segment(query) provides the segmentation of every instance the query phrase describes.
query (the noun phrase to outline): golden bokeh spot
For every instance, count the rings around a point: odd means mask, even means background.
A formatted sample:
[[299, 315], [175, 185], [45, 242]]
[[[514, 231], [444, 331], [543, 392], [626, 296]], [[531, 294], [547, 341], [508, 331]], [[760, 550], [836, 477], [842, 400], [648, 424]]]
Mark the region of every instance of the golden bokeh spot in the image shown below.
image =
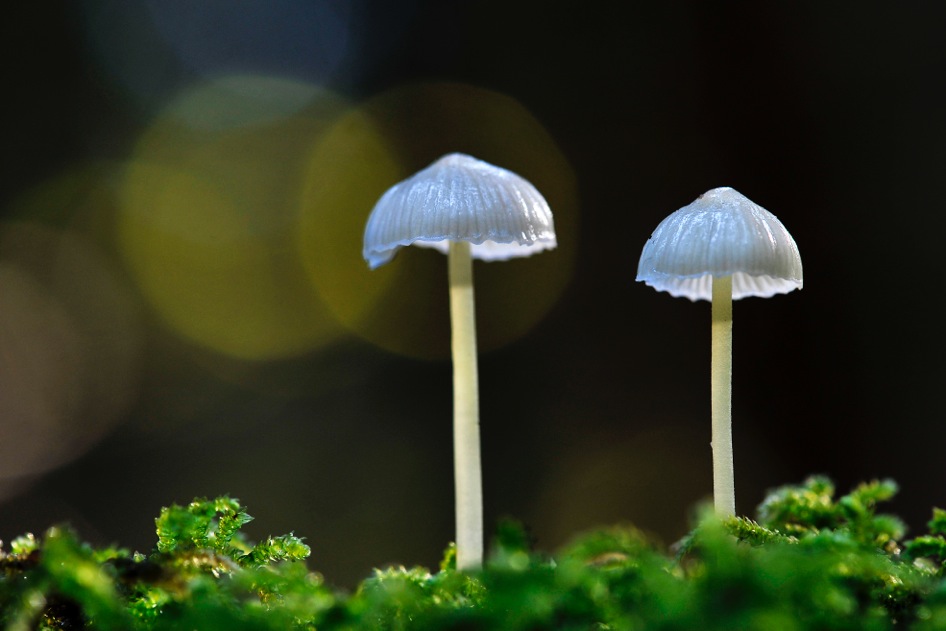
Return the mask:
[[419, 358], [449, 357], [449, 322], [445, 256], [425, 248], [404, 247], [394, 261], [371, 272], [362, 257], [363, 233], [369, 213], [385, 190], [447, 153], [462, 152], [511, 170], [531, 181], [548, 200], [555, 219], [559, 248], [524, 259], [476, 264], [475, 273], [479, 346], [482, 351], [502, 347], [527, 333], [552, 307], [571, 278], [577, 245], [578, 207], [574, 173], [551, 136], [522, 105], [505, 94], [461, 84], [419, 84], [400, 87], [375, 97], [340, 119], [321, 140], [311, 155], [302, 207], [300, 247], [312, 280], [339, 320], [364, 339], [390, 351]]
[[[267, 360], [297, 356], [334, 341], [343, 332], [310, 284], [294, 249], [298, 201], [304, 164], [310, 148], [342, 106], [335, 100], [323, 98], [300, 110], [296, 101], [301, 91], [283, 90], [294, 98], [291, 115], [266, 117], [259, 112], [261, 102], [231, 105], [230, 110], [241, 114], [225, 117], [226, 124], [209, 125], [209, 113], [198, 117], [200, 104], [218, 103], [224, 95], [245, 98], [238, 90], [199, 91], [192, 105], [177, 103], [144, 134], [124, 175], [118, 226], [122, 254], [147, 300], [170, 328], [193, 342], [227, 356], [250, 360]], [[273, 111], [281, 115], [288, 106], [282, 104]], [[200, 126], [185, 123], [200, 120]]]
[[[310, 162], [300, 218], [299, 245], [301, 256], [313, 282], [338, 319], [367, 339], [374, 341], [373, 336], [359, 326], [365, 313], [372, 311], [379, 301], [389, 308], [389, 318], [400, 319], [398, 307], [407, 307], [409, 313], [418, 306], [382, 299], [389, 288], [396, 294], [404, 279], [398, 279], [398, 266], [386, 266], [370, 274], [361, 254], [364, 223], [371, 208], [381, 193], [393, 182], [399, 179], [404, 170], [375, 127], [372, 120], [361, 111], [353, 111], [340, 119], [325, 135], [314, 151]], [[426, 311], [417, 308], [418, 317], [424, 317]], [[422, 341], [417, 354], [424, 357]]]

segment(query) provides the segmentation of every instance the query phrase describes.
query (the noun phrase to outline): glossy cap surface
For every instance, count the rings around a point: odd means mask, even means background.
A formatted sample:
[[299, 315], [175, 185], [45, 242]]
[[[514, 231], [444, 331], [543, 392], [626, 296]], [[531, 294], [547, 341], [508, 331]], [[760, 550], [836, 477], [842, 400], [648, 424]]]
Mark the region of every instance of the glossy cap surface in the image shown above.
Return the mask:
[[802, 266], [799, 251], [792, 237], [781, 222], [771, 213], [731, 188], [723, 187], [708, 191], [690, 204], [674, 212], [662, 221], [644, 246], [638, 269], [637, 280], [675, 296], [698, 300], [712, 300], [712, 277], [732, 276], [733, 300], [750, 296], [768, 297], [801, 288], [803, 283]]
[[426, 168], [389, 189], [376, 204], [370, 215], [365, 229], [363, 255], [372, 270], [390, 261], [401, 247], [409, 245], [432, 247], [447, 253], [451, 239], [471, 242], [472, 257], [484, 260], [502, 260], [530, 255], [556, 246], [553, 218], [548, 203], [532, 184], [514, 173], [464, 154], [455, 153], [444, 156]]

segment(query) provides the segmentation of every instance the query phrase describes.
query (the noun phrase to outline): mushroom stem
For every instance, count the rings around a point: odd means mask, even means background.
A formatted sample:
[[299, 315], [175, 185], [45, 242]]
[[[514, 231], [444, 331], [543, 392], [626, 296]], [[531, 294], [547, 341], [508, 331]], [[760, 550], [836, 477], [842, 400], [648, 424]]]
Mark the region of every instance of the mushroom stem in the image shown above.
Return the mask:
[[732, 350], [732, 276], [712, 277], [712, 346], [711, 369], [712, 443], [714, 478], [714, 502], [716, 513], [722, 517], [735, 516], [735, 503], [731, 408]]
[[464, 241], [450, 241], [448, 258], [452, 343], [454, 402], [454, 450], [457, 569], [476, 569], [482, 566], [483, 550], [483, 523], [477, 360], [471, 243]]

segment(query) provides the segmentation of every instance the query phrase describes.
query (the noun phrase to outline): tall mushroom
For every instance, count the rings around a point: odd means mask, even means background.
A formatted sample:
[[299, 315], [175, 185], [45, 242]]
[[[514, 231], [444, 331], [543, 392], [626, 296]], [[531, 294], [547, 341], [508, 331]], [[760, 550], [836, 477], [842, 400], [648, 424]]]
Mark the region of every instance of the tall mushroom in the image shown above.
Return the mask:
[[732, 300], [751, 296], [767, 297], [801, 288], [803, 283], [802, 266], [798, 249], [791, 235], [774, 215], [731, 188], [723, 187], [708, 191], [691, 203], [666, 217], [658, 226], [644, 246], [638, 269], [637, 280], [677, 297], [711, 301], [712, 327], [711, 391], [712, 395], [712, 440], [714, 475], [714, 503], [717, 514], [727, 516], [735, 514], [731, 416], [732, 338]]
[[461, 570], [481, 567], [483, 554], [483, 526], [476, 344], [472, 258], [492, 261], [527, 256], [556, 246], [553, 218], [547, 202], [532, 184], [514, 173], [463, 154], [455, 153], [444, 156], [426, 168], [389, 189], [379, 200], [369, 216], [365, 230], [363, 254], [371, 270], [389, 262], [401, 246], [414, 245], [432, 247], [448, 255], [454, 397], [454, 438], [457, 566]]

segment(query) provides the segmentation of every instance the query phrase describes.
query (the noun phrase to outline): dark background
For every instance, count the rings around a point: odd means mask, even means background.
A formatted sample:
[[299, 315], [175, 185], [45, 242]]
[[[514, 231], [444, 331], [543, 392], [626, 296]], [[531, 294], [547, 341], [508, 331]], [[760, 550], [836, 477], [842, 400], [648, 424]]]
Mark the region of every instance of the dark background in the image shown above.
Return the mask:
[[[547, 194], [559, 229], [559, 249], [526, 262], [478, 264], [483, 454], [487, 521], [509, 514], [528, 524], [542, 549], [552, 550], [581, 530], [603, 523], [633, 522], [668, 544], [686, 532], [695, 505], [711, 493], [709, 434], [709, 305], [672, 298], [634, 282], [640, 249], [659, 220], [712, 187], [731, 185], [778, 216], [797, 239], [807, 276], [802, 292], [735, 303], [734, 424], [737, 508], [750, 514], [767, 489], [824, 472], [843, 490], [864, 479], [894, 477], [903, 489], [891, 507], [920, 533], [933, 505], [945, 506], [943, 181], [946, 170], [946, 8], [938, 3], [649, 3], [415, 2], [87, 2], [22, 4], [20, 19], [4, 21], [0, 270], [0, 539], [68, 520], [89, 540], [147, 550], [154, 544], [153, 519], [162, 505], [226, 493], [239, 498], [257, 519], [246, 528], [254, 539], [293, 530], [313, 547], [310, 565], [338, 585], [352, 585], [376, 566], [392, 563], [435, 565], [452, 534], [451, 404], [444, 262], [438, 253], [407, 251], [376, 274], [363, 267], [359, 229], [382, 190], [449, 151], [462, 150], [520, 172]], [[233, 75], [284, 80], [305, 104], [253, 119], [272, 104], [265, 82], [222, 123], [212, 102], [189, 125], [167, 114], [187, 91]], [[234, 185], [241, 215], [211, 216], [186, 185], [136, 169], [150, 146], [176, 174]], [[214, 337], [252, 315], [259, 260], [274, 264], [263, 325], [232, 336]], [[174, 236], [140, 248], [129, 234], [146, 229]], [[253, 250], [230, 233], [258, 238], [263, 258], [227, 259]], [[177, 297], [171, 317], [154, 303], [163, 291]], [[308, 291], [322, 301], [312, 312], [296, 303]], [[366, 308], [359, 300], [384, 280], [385, 288]], [[341, 217], [329, 228], [312, 229], [313, 217]], [[221, 284], [200, 285], [210, 266]], [[207, 314], [198, 328], [188, 328], [190, 314]], [[327, 322], [313, 334], [304, 319]]]

